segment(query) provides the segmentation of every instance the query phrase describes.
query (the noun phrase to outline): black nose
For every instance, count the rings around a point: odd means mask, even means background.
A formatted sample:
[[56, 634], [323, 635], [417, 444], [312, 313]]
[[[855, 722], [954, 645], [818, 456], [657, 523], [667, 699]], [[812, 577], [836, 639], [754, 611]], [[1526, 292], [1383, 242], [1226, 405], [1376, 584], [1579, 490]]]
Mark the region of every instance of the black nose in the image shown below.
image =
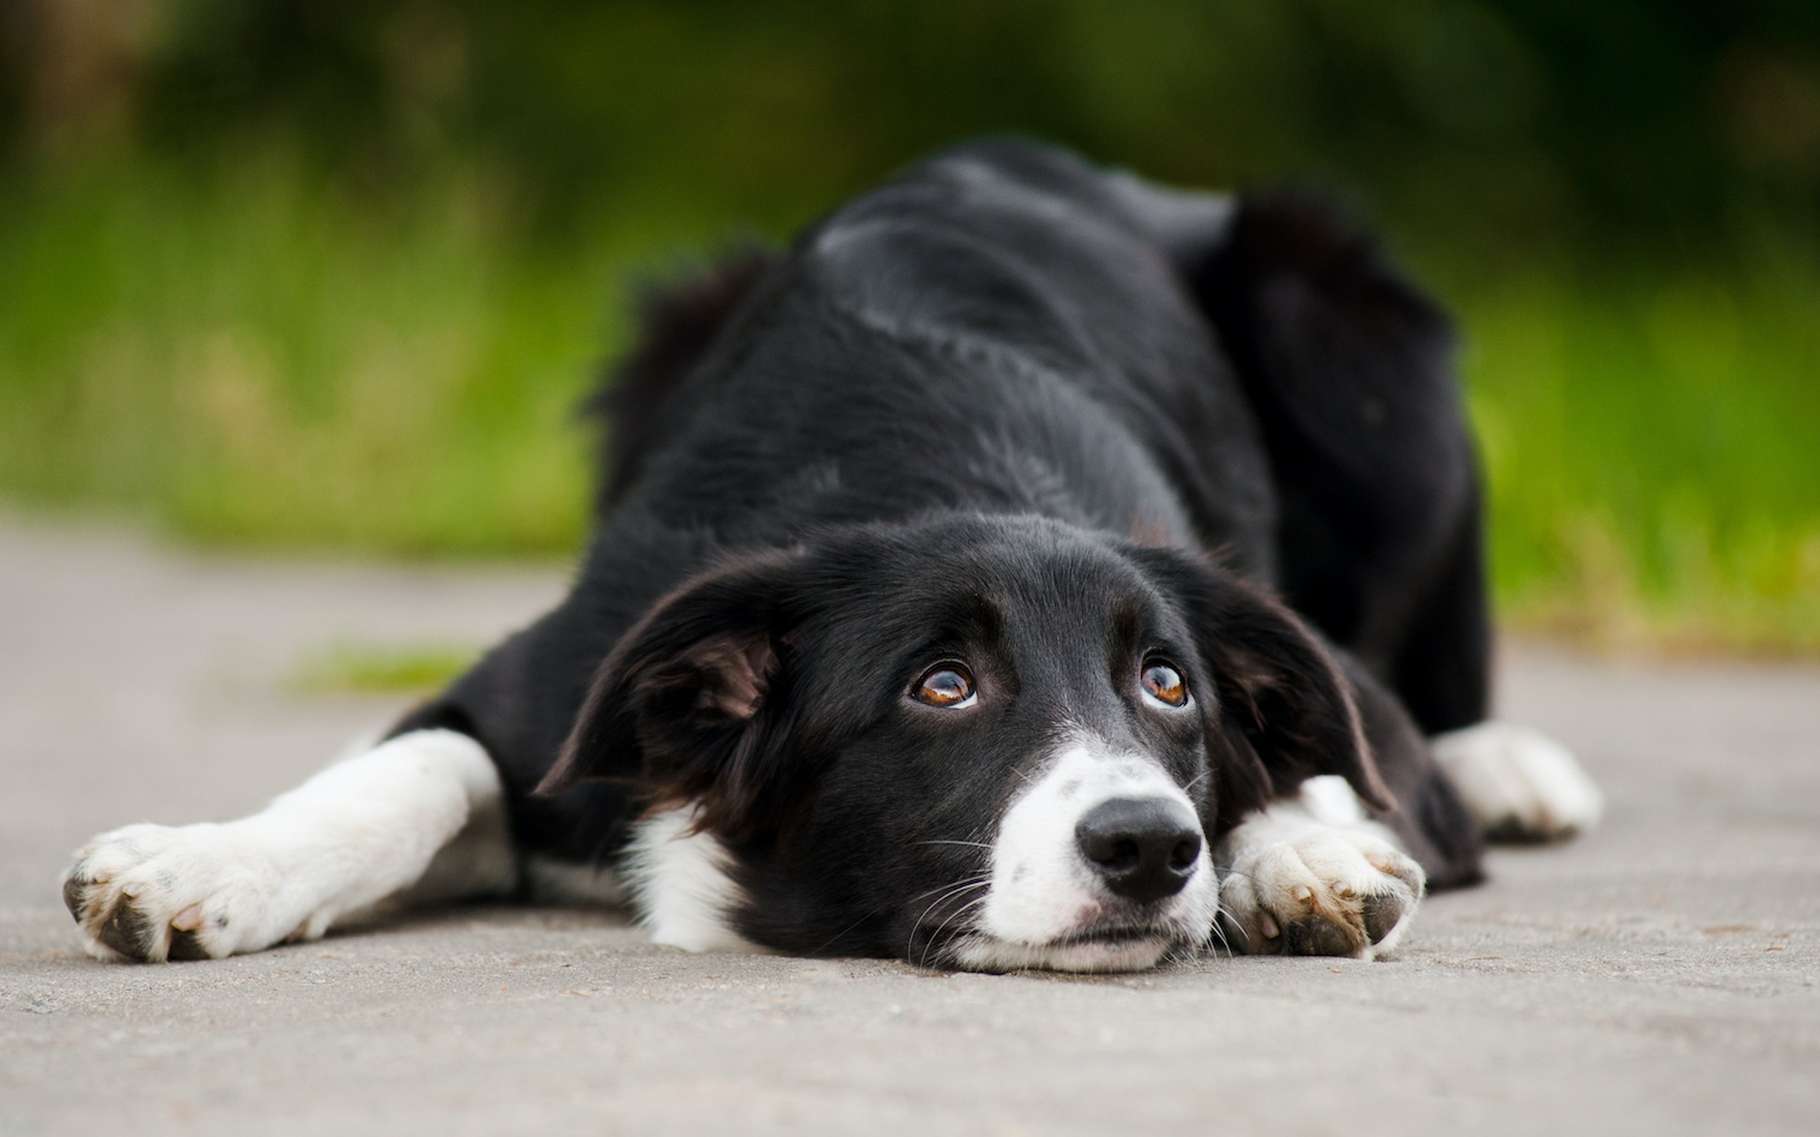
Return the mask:
[[1196, 816], [1183, 804], [1165, 797], [1112, 798], [1089, 810], [1076, 826], [1077, 843], [1084, 857], [1116, 895], [1145, 903], [1177, 893], [1194, 874], [1203, 842]]

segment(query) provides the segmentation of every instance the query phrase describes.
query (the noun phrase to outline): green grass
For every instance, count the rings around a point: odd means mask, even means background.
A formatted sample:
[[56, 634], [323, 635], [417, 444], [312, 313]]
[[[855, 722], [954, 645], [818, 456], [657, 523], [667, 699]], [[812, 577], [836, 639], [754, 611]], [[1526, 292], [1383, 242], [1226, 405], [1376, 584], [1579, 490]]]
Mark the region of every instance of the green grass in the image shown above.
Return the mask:
[[292, 671], [288, 686], [305, 694], [344, 694], [405, 695], [432, 693], [468, 669], [481, 654], [477, 648], [435, 643], [363, 644], [342, 643], [301, 659]]
[[[524, 243], [483, 180], [452, 178], [408, 194], [363, 198], [269, 159], [201, 184], [136, 165], [0, 189], [0, 255], [8, 285], [0, 304], [0, 496], [46, 506], [96, 506], [147, 513], [184, 539], [235, 546], [348, 548], [395, 556], [560, 555], [576, 547], [587, 489], [587, 438], [570, 416], [599, 359], [623, 338], [622, 283], [725, 235], [705, 214], [674, 202], [602, 202], [602, 227], [553, 245]], [[1623, 646], [1820, 651], [1820, 319], [1820, 259], [1812, 242], [1787, 249], [1762, 241], [1728, 265], [1576, 268], [1553, 262], [1495, 282], [1437, 265], [1469, 335], [1466, 368], [1493, 485], [1495, 581], [1507, 618]], [[439, 673], [406, 650], [401, 659], [346, 659], [326, 671], [361, 689]]]
[[1506, 617], [1618, 646], [1775, 652], [1820, 650], [1820, 439], [1820, 261], [1764, 252], [1731, 272], [1538, 274], [1473, 295], [1464, 313], [1471, 338], [1465, 365], [1492, 486], [1493, 572]]
[[664, 209], [639, 209], [644, 225], [577, 235], [558, 249], [527, 251], [490, 212], [486, 186], [455, 182], [415, 195], [409, 208], [373, 207], [275, 162], [201, 186], [137, 169], [124, 178], [99, 173], [0, 197], [0, 264], [8, 265], [9, 294], [0, 304], [0, 494], [48, 504], [102, 503], [149, 511], [175, 533], [201, 542], [264, 546], [339, 546], [400, 555], [553, 554], [573, 548], [586, 491], [587, 437], [570, 415], [605, 349], [622, 335], [614, 296], [628, 269], [663, 267], [663, 252], [699, 231], [679, 222], [651, 225]]

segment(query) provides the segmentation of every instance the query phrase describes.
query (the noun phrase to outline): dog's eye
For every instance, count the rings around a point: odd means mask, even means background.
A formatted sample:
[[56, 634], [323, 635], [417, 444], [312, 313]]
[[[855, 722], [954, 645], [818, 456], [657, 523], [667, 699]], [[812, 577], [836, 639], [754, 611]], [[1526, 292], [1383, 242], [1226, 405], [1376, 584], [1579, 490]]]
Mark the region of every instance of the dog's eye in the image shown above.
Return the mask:
[[930, 706], [952, 708], [969, 704], [975, 699], [975, 686], [973, 678], [965, 666], [956, 662], [944, 662], [929, 669], [918, 681], [911, 694], [916, 700]]
[[1145, 693], [1151, 698], [1167, 706], [1177, 708], [1185, 706], [1189, 700], [1188, 690], [1179, 671], [1167, 661], [1152, 659], [1144, 664], [1141, 679]]

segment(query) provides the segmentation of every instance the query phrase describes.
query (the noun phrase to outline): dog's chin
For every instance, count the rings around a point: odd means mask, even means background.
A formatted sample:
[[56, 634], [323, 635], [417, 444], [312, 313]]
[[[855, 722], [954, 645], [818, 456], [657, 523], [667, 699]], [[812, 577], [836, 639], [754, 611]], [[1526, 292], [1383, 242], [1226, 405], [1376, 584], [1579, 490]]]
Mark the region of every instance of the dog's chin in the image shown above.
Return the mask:
[[1157, 928], [1139, 931], [1109, 931], [1070, 936], [1039, 944], [1018, 943], [976, 932], [957, 943], [950, 953], [951, 963], [962, 969], [993, 973], [1022, 970], [1044, 970], [1079, 973], [1133, 972], [1155, 968], [1173, 949], [1183, 945], [1175, 933]]

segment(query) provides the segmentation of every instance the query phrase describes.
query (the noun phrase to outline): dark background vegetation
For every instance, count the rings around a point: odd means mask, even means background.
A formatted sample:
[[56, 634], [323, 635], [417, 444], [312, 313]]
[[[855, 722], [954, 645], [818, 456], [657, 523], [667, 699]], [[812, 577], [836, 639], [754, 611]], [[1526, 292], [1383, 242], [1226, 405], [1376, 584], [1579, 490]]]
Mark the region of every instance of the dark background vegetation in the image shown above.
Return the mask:
[[184, 537], [217, 542], [424, 554], [552, 553], [570, 548], [581, 527], [585, 442], [566, 417], [595, 365], [626, 333], [618, 299], [631, 279], [672, 270], [740, 233], [775, 238], [924, 151], [977, 131], [1032, 131], [1166, 180], [1220, 187], [1292, 182], [1327, 188], [1368, 214], [1463, 318], [1466, 372], [1494, 486], [1494, 556], [1501, 600], [1511, 618], [1627, 645], [1820, 649], [1820, 6], [1813, 3], [1445, 2], [802, 4], [359, 3], [330, 0], [9, 0], [0, 18], [0, 494], [18, 501], [147, 511]]

